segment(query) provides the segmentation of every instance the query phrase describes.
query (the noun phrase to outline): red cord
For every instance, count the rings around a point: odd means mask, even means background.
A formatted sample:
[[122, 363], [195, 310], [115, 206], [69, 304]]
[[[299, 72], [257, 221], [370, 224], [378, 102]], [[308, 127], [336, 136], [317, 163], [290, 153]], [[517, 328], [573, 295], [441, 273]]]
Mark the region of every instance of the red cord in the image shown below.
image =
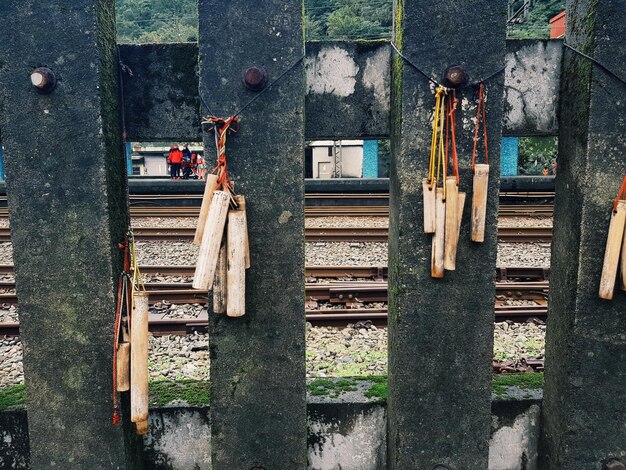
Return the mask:
[[[452, 173], [456, 178], [456, 183], [458, 186], [460, 182], [460, 178], [458, 166], [458, 158], [456, 140], [456, 133], [455, 129], [456, 125], [456, 111], [458, 103], [458, 99], [456, 97], [456, 92], [453, 88], [451, 92], [451, 98], [448, 102], [447, 118], [448, 122], [448, 128], [446, 132], [446, 141], [448, 144], [448, 130], [450, 131], [452, 158]], [[446, 166], [448, 161], [447, 144], [446, 149]]]
[[617, 207], [620, 200], [626, 200], [626, 176], [625, 174], [622, 184], [614, 202], [613, 209], [614, 213], [615, 212], [617, 211]]
[[483, 142], [485, 153], [485, 163], [489, 164], [488, 149], [488, 142], [486, 118], [485, 95], [485, 88], [483, 83], [478, 84], [478, 101], [476, 121], [474, 137], [474, 144], [472, 154], [472, 170], [474, 173], [477, 153], [478, 135], [481, 118], [483, 123]]
[[112, 424], [117, 425], [121, 420], [121, 416], [117, 388], [117, 354], [119, 343], [120, 328], [124, 297], [127, 293], [124, 288], [125, 284], [124, 280], [130, 269], [130, 255], [128, 247], [128, 242], [127, 238], [123, 244], [118, 244], [119, 249], [124, 249], [124, 270], [120, 275], [118, 282], [117, 296], [117, 300], [115, 316], [114, 339], [113, 344], [112, 385], [113, 411]]

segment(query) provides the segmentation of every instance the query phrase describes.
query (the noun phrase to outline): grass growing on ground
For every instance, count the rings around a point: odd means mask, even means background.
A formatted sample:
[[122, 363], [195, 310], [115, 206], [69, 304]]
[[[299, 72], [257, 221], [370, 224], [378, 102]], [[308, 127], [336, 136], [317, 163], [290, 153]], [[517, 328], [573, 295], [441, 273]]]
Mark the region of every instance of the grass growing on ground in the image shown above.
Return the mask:
[[23, 407], [26, 403], [25, 387], [23, 384], [15, 386], [0, 390], [0, 411], [4, 411], [8, 409], [15, 408], [19, 408]]

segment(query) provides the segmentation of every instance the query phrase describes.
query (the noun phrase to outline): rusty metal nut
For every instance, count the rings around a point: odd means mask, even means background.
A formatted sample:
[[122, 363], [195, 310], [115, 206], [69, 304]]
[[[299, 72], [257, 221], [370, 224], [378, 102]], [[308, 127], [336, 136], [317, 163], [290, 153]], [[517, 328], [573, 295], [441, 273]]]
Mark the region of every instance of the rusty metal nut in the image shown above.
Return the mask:
[[56, 77], [53, 71], [46, 67], [38, 67], [32, 71], [30, 76], [31, 80], [31, 83], [37, 92], [44, 94], [48, 94], [52, 92], [56, 86], [57, 82]]
[[603, 470], [626, 470], [626, 466], [620, 459], [614, 458], [609, 458], [604, 462], [603, 466]]
[[469, 81], [469, 76], [463, 67], [457, 65], [448, 67], [444, 73], [443, 83], [446, 87], [453, 88], [458, 88], [466, 85]]
[[243, 71], [242, 80], [244, 84], [249, 90], [258, 92], [262, 90], [266, 87], [268, 79], [268, 75], [266, 71], [263, 67], [257, 66], [252, 66]]

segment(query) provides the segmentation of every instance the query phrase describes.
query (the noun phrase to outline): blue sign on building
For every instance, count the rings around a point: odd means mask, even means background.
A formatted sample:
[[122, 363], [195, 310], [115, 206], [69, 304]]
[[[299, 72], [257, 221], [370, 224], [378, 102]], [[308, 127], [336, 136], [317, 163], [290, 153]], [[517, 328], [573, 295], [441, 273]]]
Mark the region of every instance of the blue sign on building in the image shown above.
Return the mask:
[[4, 180], [5, 178], [4, 164], [3, 155], [3, 148], [1, 144], [0, 146], [0, 180]]
[[501, 176], [514, 176], [518, 175], [519, 155], [519, 137], [503, 137], [501, 144]]
[[378, 178], [378, 140], [363, 140], [363, 178]]

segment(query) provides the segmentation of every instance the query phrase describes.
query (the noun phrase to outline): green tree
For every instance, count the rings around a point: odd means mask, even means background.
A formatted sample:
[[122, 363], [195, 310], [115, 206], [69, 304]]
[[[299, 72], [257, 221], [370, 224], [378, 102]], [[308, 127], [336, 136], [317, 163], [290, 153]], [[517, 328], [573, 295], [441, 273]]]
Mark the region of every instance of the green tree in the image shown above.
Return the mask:
[[556, 161], [557, 153], [557, 141], [556, 137], [528, 137], [524, 138], [520, 138], [519, 145], [519, 161], [520, 173], [524, 175], [541, 175], [546, 166], [550, 174], [552, 174], [552, 164]]
[[549, 20], [557, 14], [565, 10], [565, 0], [534, 0], [528, 16], [527, 20], [509, 25], [508, 32], [508, 37], [518, 39], [524, 38], [543, 39], [550, 37], [550, 27]]

